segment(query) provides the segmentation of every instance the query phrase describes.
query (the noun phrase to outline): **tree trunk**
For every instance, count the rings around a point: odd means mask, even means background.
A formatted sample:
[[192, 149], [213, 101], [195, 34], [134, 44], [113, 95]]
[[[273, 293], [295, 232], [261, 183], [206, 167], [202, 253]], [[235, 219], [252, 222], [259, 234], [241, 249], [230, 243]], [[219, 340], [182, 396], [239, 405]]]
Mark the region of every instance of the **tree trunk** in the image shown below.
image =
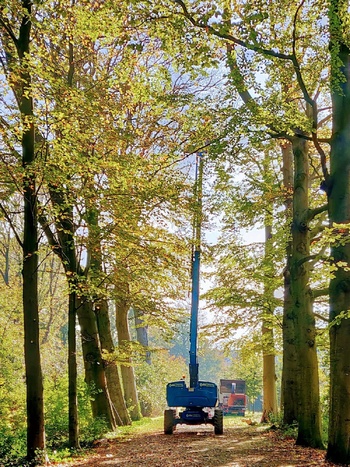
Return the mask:
[[[106, 381], [104, 365], [102, 358], [96, 318], [90, 299], [83, 296], [77, 298], [79, 288], [80, 278], [85, 281], [85, 276], [78, 263], [75, 249], [74, 232], [73, 211], [64, 187], [60, 186], [50, 186], [50, 193], [51, 201], [59, 213], [56, 220], [57, 240], [47, 224], [46, 220], [42, 219], [43, 228], [54, 252], [61, 258], [63, 266], [66, 272], [70, 291], [69, 310], [69, 378], [76, 378], [76, 360], [75, 341], [76, 315], [77, 313], [81, 332], [82, 346], [84, 359], [85, 379], [90, 388], [95, 393], [91, 401], [93, 416], [103, 418], [111, 430], [115, 429], [116, 425]], [[76, 405], [76, 379], [69, 381], [69, 396], [73, 399], [69, 401], [70, 412], [69, 417], [71, 442], [79, 446], [78, 437], [78, 422], [76, 409], [73, 405]]]
[[[124, 397], [117, 364], [114, 360], [105, 362], [105, 368], [108, 387], [115, 414], [116, 421], [118, 425], [130, 425], [131, 421], [129, 413], [127, 409]], [[102, 350], [112, 355], [115, 349], [111, 331], [107, 300], [103, 299], [98, 301], [95, 308], [96, 312], [97, 321]]]
[[[77, 297], [76, 295], [77, 283], [78, 262], [76, 256], [74, 238], [74, 225], [73, 210], [70, 203], [59, 206], [69, 215], [62, 219], [64, 226], [59, 235], [66, 238], [61, 238], [61, 244], [62, 248], [65, 252], [65, 257], [68, 261], [62, 260], [66, 271], [69, 288], [68, 332], [68, 375], [69, 381], [68, 394], [69, 416], [69, 446], [73, 449], [80, 449], [79, 436], [78, 400], [77, 393], [77, 369], [76, 346]], [[75, 62], [74, 57], [73, 43], [69, 40], [68, 49], [68, 56], [69, 66], [67, 78], [68, 87], [73, 87], [74, 65]]]
[[35, 160], [35, 130], [34, 125], [33, 102], [31, 95], [31, 77], [26, 62], [26, 56], [29, 52], [31, 24], [30, 18], [31, 12], [31, 1], [22, 0], [23, 15], [17, 46], [17, 50], [21, 64], [20, 80], [21, 88], [19, 95], [19, 106], [22, 122], [22, 163], [24, 171], [23, 187], [24, 207], [23, 268], [22, 272], [23, 278], [24, 343], [25, 364], [26, 370], [27, 436], [27, 459], [32, 462], [36, 459], [40, 462], [44, 458], [45, 444], [43, 391], [43, 384], [40, 355], [38, 298], [38, 226], [36, 184], [36, 173], [32, 166]]
[[[330, 222], [342, 241], [332, 245], [331, 254], [335, 266], [340, 261], [347, 265], [350, 263], [349, 222], [350, 216], [350, 66], [350, 51], [345, 42], [347, 27], [342, 21], [344, 13], [343, 8], [347, 8], [347, 4], [339, 0], [331, 0], [329, 13], [331, 38], [330, 49], [332, 60], [332, 88], [333, 121], [330, 162], [330, 179], [327, 184], [327, 189], [329, 197], [329, 214]], [[350, 464], [350, 366], [349, 362], [350, 346], [350, 320], [342, 318], [342, 312], [348, 316], [350, 308], [350, 272], [339, 265], [333, 274], [330, 284], [330, 389], [329, 436], [327, 458], [336, 463]], [[336, 228], [336, 224], [348, 224], [339, 229]]]
[[116, 303], [116, 324], [118, 336], [118, 344], [122, 351], [125, 351], [125, 358], [124, 358], [126, 365], [121, 364], [121, 370], [124, 393], [125, 400], [130, 413], [131, 418], [133, 421], [140, 420], [142, 417], [137, 393], [134, 369], [132, 365], [132, 360], [128, 355], [130, 351], [129, 346], [131, 342], [128, 319], [128, 314], [129, 306], [121, 300], [117, 298]]
[[77, 309], [78, 318], [81, 331], [81, 337], [85, 371], [85, 380], [91, 392], [91, 405], [94, 418], [100, 418], [104, 419], [107, 425], [110, 430], [115, 430], [116, 424], [111, 402], [108, 390], [101, 350], [96, 318], [92, 308], [92, 303], [84, 297], [80, 297]]
[[[88, 254], [90, 258], [89, 269], [89, 276], [91, 280], [96, 282], [97, 289], [103, 288], [104, 278], [102, 266], [101, 231], [98, 221], [99, 215], [95, 206], [90, 204], [90, 200], [86, 200], [87, 210], [87, 218], [89, 231]], [[130, 425], [131, 421], [129, 413], [126, 406], [119, 374], [118, 367], [115, 361], [104, 358], [104, 364], [108, 388], [117, 425]], [[106, 351], [107, 355], [115, 353], [115, 347], [112, 336], [107, 299], [103, 297], [104, 290], [102, 289], [96, 299], [94, 311], [96, 316], [98, 330], [102, 353]]]
[[[33, 177], [26, 177], [24, 189], [24, 227], [23, 250], [23, 301], [24, 323], [24, 351], [25, 357], [27, 401], [27, 456], [30, 461], [36, 457], [37, 451], [45, 451], [44, 411], [43, 400], [43, 384], [40, 354], [38, 298], [37, 280], [38, 262], [38, 244], [37, 239], [36, 204], [35, 181]], [[28, 155], [27, 138], [23, 146], [25, 160]]]
[[133, 309], [134, 313], [135, 324], [137, 340], [139, 344], [143, 346], [145, 353], [145, 359], [146, 363], [150, 365], [152, 363], [151, 360], [151, 352], [149, 351], [148, 332], [148, 327], [145, 325], [142, 312], [136, 308], [137, 309]]
[[[282, 385], [281, 406], [283, 409], [283, 423], [287, 425], [294, 424], [297, 420], [297, 410], [298, 404], [297, 385], [296, 378], [298, 361], [296, 352], [295, 339], [294, 318], [293, 303], [291, 293], [291, 281], [290, 272], [292, 252], [292, 241], [288, 237], [286, 245], [286, 265], [284, 271], [284, 289], [283, 312], [283, 358]], [[290, 224], [292, 219], [293, 185], [293, 159], [292, 144], [286, 141], [282, 146], [283, 172], [283, 183], [285, 194], [285, 218], [286, 226]]]
[[303, 138], [293, 137], [294, 171], [293, 219], [292, 226], [292, 253], [290, 273], [291, 283], [291, 290], [293, 305], [293, 313], [292, 317], [295, 333], [295, 341], [298, 366], [296, 375], [297, 381], [298, 408], [297, 412], [298, 420], [298, 431], [297, 444], [318, 448], [323, 447], [321, 435], [321, 426], [319, 394], [318, 363], [316, 349], [316, 336], [315, 321], [312, 306], [312, 299], [309, 281], [309, 251], [310, 237], [308, 225], [309, 219], [309, 208], [308, 197], [309, 177], [308, 144]]
[[[266, 424], [270, 419], [270, 415], [277, 415], [276, 373], [275, 375], [275, 355], [273, 329], [273, 316], [274, 310], [268, 304], [269, 308], [264, 310], [262, 326], [263, 363], [263, 412], [261, 422]], [[272, 237], [272, 227], [268, 221], [265, 230], [265, 259], [267, 263], [271, 265], [272, 261], [270, 253], [270, 245]], [[269, 277], [265, 278], [264, 290], [265, 302], [271, 304], [273, 297], [273, 291], [269, 285]]]
[[3, 270], [0, 271], [1, 275], [3, 278], [5, 285], [9, 285], [10, 275], [10, 239], [11, 241], [10, 231], [4, 231], [4, 235], [3, 248], [2, 254], [4, 258], [4, 266]]
[[77, 380], [76, 329], [77, 303], [76, 290], [77, 292], [77, 276], [78, 264], [76, 256], [74, 238], [74, 229], [73, 210], [65, 197], [64, 188], [55, 186], [50, 188], [50, 193], [51, 201], [61, 214], [55, 223], [57, 232], [58, 245], [54, 243], [53, 236], [46, 222], [42, 221], [43, 227], [49, 242], [53, 248], [53, 251], [60, 257], [66, 276], [69, 289], [68, 314], [68, 406], [69, 410], [68, 417], [69, 446], [74, 449], [80, 449], [79, 438], [79, 426], [78, 413]]
[[78, 402], [77, 391], [77, 370], [76, 347], [76, 291], [71, 286], [69, 294], [68, 326], [68, 390], [69, 420], [69, 447], [73, 449], [80, 449], [79, 436]]

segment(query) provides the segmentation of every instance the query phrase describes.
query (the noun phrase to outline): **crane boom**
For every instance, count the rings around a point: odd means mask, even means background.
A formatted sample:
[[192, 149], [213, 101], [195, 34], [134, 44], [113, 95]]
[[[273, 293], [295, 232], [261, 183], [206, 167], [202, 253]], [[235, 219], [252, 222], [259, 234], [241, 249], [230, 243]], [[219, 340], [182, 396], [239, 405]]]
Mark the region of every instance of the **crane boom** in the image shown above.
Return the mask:
[[200, 381], [198, 375], [197, 345], [198, 325], [199, 293], [201, 238], [202, 210], [202, 192], [203, 162], [202, 153], [199, 153], [196, 158], [196, 172], [194, 190], [195, 208], [195, 212], [193, 224], [193, 239], [191, 280], [192, 284], [191, 295], [190, 345], [190, 355], [189, 366], [190, 384], [187, 386], [184, 378], [178, 381], [168, 382], [166, 390], [166, 396], [168, 407], [164, 412], [164, 434], [172, 434], [176, 426], [180, 424], [194, 425], [205, 424], [210, 424], [214, 426], [214, 434], [223, 434], [223, 413], [221, 409], [217, 408], [218, 400], [218, 389], [215, 383], [208, 381]]
[[197, 386], [198, 380], [198, 366], [197, 351], [198, 329], [198, 318], [200, 285], [200, 264], [201, 242], [202, 205], [202, 191], [203, 169], [203, 158], [202, 153], [198, 153], [196, 160], [195, 189], [195, 212], [193, 228], [193, 235], [194, 243], [192, 253], [192, 263], [191, 278], [192, 282], [191, 293], [191, 311], [190, 334], [190, 354], [189, 365], [190, 387], [193, 388]]

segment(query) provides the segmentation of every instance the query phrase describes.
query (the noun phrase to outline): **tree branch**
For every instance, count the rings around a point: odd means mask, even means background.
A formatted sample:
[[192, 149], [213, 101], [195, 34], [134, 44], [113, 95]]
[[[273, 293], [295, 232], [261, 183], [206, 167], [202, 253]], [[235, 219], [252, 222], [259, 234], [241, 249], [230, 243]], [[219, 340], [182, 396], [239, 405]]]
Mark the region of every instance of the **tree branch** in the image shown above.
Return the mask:
[[32, 10], [32, 0], [22, 0], [23, 16], [19, 31], [19, 37], [16, 43], [16, 47], [18, 55], [21, 60], [24, 58], [25, 54], [29, 52], [30, 37], [30, 33], [32, 24], [30, 18]]
[[329, 295], [329, 289], [327, 286], [327, 288], [311, 290], [312, 295], [312, 299], [315, 300], [315, 299], [320, 297]]
[[231, 34], [222, 32], [217, 30], [206, 22], [197, 21], [190, 13], [187, 8], [183, 0], [173, 0], [173, 2], [180, 6], [183, 12], [183, 15], [189, 20], [192, 25], [203, 29], [219, 38], [227, 40], [243, 47], [247, 49], [261, 53], [265, 55], [273, 57], [291, 61], [294, 56], [274, 51], [270, 49], [266, 49], [255, 44], [251, 44], [247, 42], [237, 38]]
[[325, 181], [327, 182], [329, 177], [326, 160], [326, 155], [321, 146], [317, 136], [318, 120], [318, 114], [317, 103], [309, 94], [301, 73], [300, 66], [296, 54], [296, 28], [297, 18], [300, 10], [304, 4], [306, 0], [302, 0], [298, 7], [294, 16], [293, 25], [293, 47], [292, 62], [294, 66], [295, 71], [298, 83], [301, 90], [304, 98], [307, 103], [311, 106], [312, 112], [312, 140], [314, 145], [320, 156], [322, 170]]
[[9, 36], [17, 48], [18, 44], [18, 40], [9, 24], [8, 24], [2, 16], [0, 16], [0, 25], [4, 28], [6, 32]]
[[328, 210], [328, 203], [313, 209], [309, 209], [308, 212], [307, 216], [308, 220], [312, 220], [313, 219], [318, 215]]
[[328, 318], [324, 317], [318, 313], [313, 312], [313, 315], [319, 319], [323, 321], [328, 323], [329, 322]]
[[[195, 19], [193, 15], [189, 12], [183, 0], [173, 0], [173, 2], [181, 7], [183, 14], [193, 26], [198, 27], [219, 38], [224, 39], [235, 44], [264, 55], [285, 60], [291, 61], [293, 65], [298, 83], [306, 102], [311, 106], [312, 112], [312, 135], [311, 139], [320, 156], [322, 170], [325, 182], [327, 183], [329, 179], [329, 175], [327, 165], [326, 155], [321, 146], [317, 134], [317, 122], [318, 116], [317, 103], [310, 95], [303, 79], [296, 53], [296, 29], [297, 19], [300, 11], [306, 0], [301, 1], [295, 13], [293, 21], [292, 46], [293, 54], [285, 54], [253, 44], [247, 42], [237, 38], [231, 34], [217, 30], [206, 22], [202, 22]], [[251, 98], [247, 90], [244, 93], [240, 94], [245, 103]]]
[[227, 55], [227, 59], [228, 65], [232, 74], [235, 73], [236, 77], [237, 75], [239, 79], [238, 87], [237, 85], [236, 88], [241, 98], [246, 105], [250, 104], [251, 102], [255, 103], [255, 101], [250, 93], [245, 86], [243, 77], [238, 67], [236, 57], [232, 56], [235, 54], [234, 47], [229, 41], [226, 44]]
[[310, 255], [298, 261], [297, 262], [297, 266], [299, 267], [306, 263], [311, 261], [312, 260], [317, 260], [319, 259], [319, 255], [317, 254], [313, 254], [315, 255]]
[[64, 256], [62, 248], [55, 236], [53, 232], [45, 215], [42, 212], [38, 214], [38, 218], [40, 225], [41, 225], [46, 237], [48, 242], [51, 247], [53, 252], [62, 260], [62, 264], [64, 260]]
[[299, 63], [296, 54], [296, 26], [297, 20], [300, 10], [306, 0], [302, 0], [297, 9], [294, 16], [293, 23], [292, 44], [292, 48], [293, 54], [292, 52], [291, 59], [293, 64], [297, 79], [299, 85], [302, 92], [304, 98], [307, 103], [309, 103], [312, 108], [314, 108], [315, 102], [311, 97], [308, 92], [302, 76]]
[[[330, 120], [331, 120], [332, 116], [332, 114], [329, 114], [318, 122], [318, 126], [319, 128], [325, 123]], [[318, 110], [321, 111], [321, 110], [322, 109]], [[321, 141], [321, 139], [318, 140]], [[331, 140], [329, 139], [328, 139], [329, 141]]]
[[0, 205], [0, 210], [2, 211], [12, 230], [18, 243], [23, 250], [23, 243], [19, 235], [18, 234], [16, 229], [7, 211], [2, 204], [1, 202]]

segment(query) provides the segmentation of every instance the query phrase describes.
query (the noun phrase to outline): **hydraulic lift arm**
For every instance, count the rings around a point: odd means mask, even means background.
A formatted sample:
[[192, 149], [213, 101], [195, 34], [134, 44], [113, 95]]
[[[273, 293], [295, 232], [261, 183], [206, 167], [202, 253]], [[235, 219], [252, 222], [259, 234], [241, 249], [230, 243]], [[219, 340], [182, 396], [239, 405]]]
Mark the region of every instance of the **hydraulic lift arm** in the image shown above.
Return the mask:
[[202, 210], [202, 192], [203, 170], [203, 158], [202, 153], [197, 154], [195, 181], [195, 197], [196, 201], [193, 232], [194, 243], [192, 253], [192, 267], [191, 276], [192, 280], [191, 297], [191, 310], [190, 333], [190, 354], [189, 365], [190, 387], [193, 388], [197, 386], [198, 380], [198, 361], [197, 357], [198, 323], [199, 296], [200, 270], [201, 236]]

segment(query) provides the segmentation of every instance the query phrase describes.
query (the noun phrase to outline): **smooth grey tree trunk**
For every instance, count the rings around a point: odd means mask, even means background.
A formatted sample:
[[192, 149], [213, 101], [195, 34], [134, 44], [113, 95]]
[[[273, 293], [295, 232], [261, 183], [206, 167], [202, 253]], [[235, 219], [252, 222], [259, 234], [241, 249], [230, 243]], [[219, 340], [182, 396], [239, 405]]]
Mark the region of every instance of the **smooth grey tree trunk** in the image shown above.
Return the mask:
[[[109, 392], [115, 414], [116, 423], [119, 425], [131, 425], [131, 419], [124, 399], [123, 390], [116, 361], [112, 359], [113, 360], [104, 360], [105, 369], [108, 387]], [[95, 310], [102, 350], [111, 356], [115, 351], [115, 347], [112, 336], [108, 308], [108, 302], [104, 299], [100, 299], [95, 306]]]
[[151, 353], [149, 349], [148, 331], [148, 327], [145, 325], [142, 311], [136, 308], [133, 309], [134, 314], [136, 333], [138, 343], [144, 348], [145, 359], [146, 363], [150, 365], [152, 363], [151, 358]]
[[[277, 404], [276, 382], [275, 359], [275, 350], [273, 328], [274, 324], [273, 320], [274, 314], [274, 309], [270, 307], [272, 306], [274, 290], [270, 286], [269, 274], [265, 277], [264, 289], [265, 303], [267, 303], [269, 308], [263, 310], [262, 327], [263, 366], [263, 412], [261, 422], [266, 423], [269, 421], [271, 416], [276, 416], [278, 411]], [[265, 227], [265, 261], [273, 268], [271, 265], [272, 259], [270, 254], [272, 237], [272, 228], [270, 216], [267, 216], [267, 219]]]
[[99, 215], [96, 207], [87, 200], [87, 217], [89, 233], [88, 248], [90, 260], [89, 265], [89, 278], [96, 283], [97, 296], [94, 302], [94, 307], [103, 359], [103, 363], [107, 381], [108, 390], [110, 397], [115, 418], [117, 425], [131, 425], [131, 419], [125, 401], [117, 364], [113, 355], [115, 352], [115, 347], [112, 335], [108, 302], [106, 298], [107, 292], [104, 288], [105, 281], [104, 280], [102, 252], [101, 244], [102, 238], [102, 232], [99, 226]]
[[96, 318], [91, 302], [84, 297], [80, 297], [77, 309], [78, 319], [81, 330], [81, 338], [83, 353], [85, 373], [85, 380], [91, 392], [91, 404], [94, 418], [100, 418], [104, 420], [110, 430], [116, 430], [116, 422], [108, 389], [103, 360], [101, 352], [101, 348]]
[[[325, 184], [328, 196], [330, 225], [334, 228], [334, 235], [338, 236], [339, 242], [332, 245], [331, 254], [335, 267], [339, 261], [348, 266], [350, 262], [349, 224], [350, 218], [350, 50], [346, 39], [348, 31], [348, 25], [344, 23], [344, 8], [348, 8], [347, 2], [339, 0], [330, 0], [329, 15], [331, 37], [330, 44], [331, 61], [333, 120], [330, 162], [330, 177]], [[350, 308], [350, 272], [340, 265], [335, 271], [330, 283], [330, 391], [329, 436], [327, 454], [328, 459], [337, 463], [350, 464], [350, 365], [349, 361], [350, 349], [350, 319], [345, 319], [344, 314], [348, 316]], [[340, 227], [336, 224], [346, 224]]]
[[125, 351], [125, 364], [121, 364], [121, 370], [124, 393], [124, 397], [132, 420], [136, 421], [142, 418], [136, 385], [134, 370], [131, 357], [128, 356], [130, 350], [129, 346], [131, 342], [131, 337], [129, 328], [128, 317], [129, 305], [119, 298], [116, 301], [116, 325], [118, 337], [118, 344], [123, 353]]
[[319, 393], [318, 364], [316, 346], [316, 331], [312, 305], [312, 296], [309, 283], [310, 279], [310, 233], [308, 225], [310, 220], [309, 201], [309, 154], [307, 140], [295, 136], [292, 141], [294, 158], [294, 186], [292, 232], [292, 253], [290, 265], [290, 275], [291, 297], [293, 306], [292, 313], [296, 351], [298, 362], [296, 375], [298, 402], [297, 418], [298, 422], [298, 431], [297, 444], [319, 448], [323, 447], [321, 432], [321, 423]]
[[[292, 252], [292, 243], [291, 238], [287, 238], [286, 243], [286, 265], [283, 273], [284, 277], [283, 323], [282, 331], [283, 345], [282, 393], [281, 398], [281, 405], [283, 412], [283, 424], [290, 425], [297, 421], [298, 398], [296, 376], [298, 363], [296, 351], [293, 304], [291, 293], [291, 281], [290, 272]], [[285, 222], [287, 226], [292, 222], [293, 200], [293, 154], [291, 142], [287, 141], [281, 146], [283, 165], [282, 169], [283, 175], [283, 185], [285, 193], [284, 201], [285, 211]]]

